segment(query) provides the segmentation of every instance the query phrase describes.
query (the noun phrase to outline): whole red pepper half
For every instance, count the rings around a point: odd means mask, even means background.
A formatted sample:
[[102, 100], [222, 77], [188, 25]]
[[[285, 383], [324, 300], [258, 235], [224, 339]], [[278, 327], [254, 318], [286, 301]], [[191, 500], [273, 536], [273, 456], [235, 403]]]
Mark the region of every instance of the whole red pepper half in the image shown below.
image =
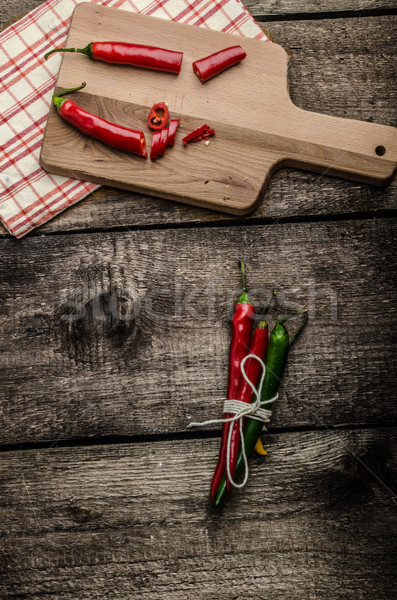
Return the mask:
[[240, 46], [233, 46], [215, 53], [192, 63], [193, 70], [202, 83], [203, 83], [216, 76], [230, 67], [242, 61], [246, 56], [245, 50]]
[[[268, 344], [268, 325], [266, 321], [260, 321], [254, 331], [248, 354], [252, 354], [257, 356], [264, 361]], [[234, 477], [238, 455], [240, 440], [240, 429], [239, 422], [237, 421], [230, 424], [232, 431], [230, 440], [229, 463], [231, 477]], [[258, 360], [250, 358], [245, 362], [245, 372], [248, 379], [256, 389], [262, 371], [262, 367]], [[247, 403], [251, 403], [253, 395], [253, 389], [245, 379], [241, 376], [235, 398], [236, 399]], [[230, 490], [230, 481], [227, 477], [227, 490]]]
[[169, 118], [169, 112], [167, 104], [163, 102], [159, 102], [154, 105], [151, 109], [148, 116], [147, 122], [149, 127], [154, 130], [159, 130], [163, 129], [167, 125]]
[[[240, 261], [243, 283], [243, 291], [235, 305], [232, 320], [232, 338], [229, 355], [229, 369], [228, 378], [227, 399], [236, 399], [241, 373], [241, 362], [248, 353], [250, 346], [255, 309], [249, 300], [246, 287], [245, 272], [243, 261]], [[226, 466], [227, 445], [230, 423], [224, 423], [223, 425], [221, 446], [218, 461], [213, 478], [211, 486], [211, 495], [214, 499], [220, 483], [224, 474]], [[225, 414], [225, 418], [229, 418], [233, 415]]]
[[57, 109], [60, 116], [79, 131], [92, 138], [100, 141], [112, 147], [132, 153], [142, 157], [147, 157], [147, 153], [144, 132], [131, 129], [108, 121], [98, 116], [88, 112], [82, 108], [72, 100], [63, 98], [63, 95], [82, 89], [87, 84], [83, 83], [75, 88], [64, 90], [53, 96], [53, 102]]
[[121, 64], [177, 74], [180, 72], [183, 57], [183, 53], [171, 50], [145, 45], [114, 41], [107, 41], [105, 42], [90, 42], [85, 48], [55, 48], [45, 54], [44, 57], [46, 59], [52, 54], [56, 52], [71, 52], [84, 54], [92, 59], [114, 64]]

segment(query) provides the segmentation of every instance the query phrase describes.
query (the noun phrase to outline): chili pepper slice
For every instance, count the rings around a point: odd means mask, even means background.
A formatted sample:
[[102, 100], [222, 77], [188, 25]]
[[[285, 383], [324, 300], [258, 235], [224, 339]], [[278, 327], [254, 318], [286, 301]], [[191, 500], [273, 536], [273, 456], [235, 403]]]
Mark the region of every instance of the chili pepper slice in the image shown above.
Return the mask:
[[202, 83], [203, 83], [219, 74], [228, 68], [242, 61], [246, 56], [245, 50], [240, 46], [234, 46], [227, 48], [192, 63], [193, 70]]
[[[260, 321], [255, 329], [248, 354], [254, 354], [264, 361], [268, 344], [268, 325], [266, 321]], [[230, 440], [230, 460], [229, 464], [231, 477], [234, 478], [234, 474], [236, 466], [240, 441], [240, 429], [239, 422], [237, 421], [230, 424], [232, 430], [231, 435], [229, 432]], [[262, 370], [259, 361], [251, 358], [246, 361], [245, 368], [246, 375], [248, 379], [256, 389]], [[251, 385], [241, 376], [235, 399], [248, 403], [252, 402], [253, 392]], [[227, 489], [230, 490], [230, 481], [227, 477]]]
[[186, 147], [190, 143], [199, 141], [203, 139], [209, 139], [210, 137], [215, 135], [215, 130], [210, 128], [207, 124], [204, 124], [186, 136], [181, 140]]
[[164, 153], [167, 145], [168, 134], [169, 132], [168, 128], [165, 128], [161, 130], [160, 144], [159, 151], [159, 156], [163, 156]]
[[159, 156], [159, 152], [161, 139], [161, 131], [154, 131], [152, 138], [152, 142], [150, 154], [150, 159], [155, 159]]
[[183, 56], [183, 53], [162, 48], [138, 44], [113, 41], [105, 42], [90, 42], [85, 48], [55, 48], [45, 54], [44, 57], [46, 59], [52, 54], [56, 52], [71, 52], [83, 54], [94, 60], [98, 60], [114, 64], [121, 64], [178, 74], [180, 73]]
[[100, 141], [112, 147], [120, 149], [146, 158], [147, 156], [145, 137], [142, 131], [134, 130], [108, 121], [83, 109], [71, 99], [66, 99], [61, 96], [81, 89], [87, 85], [83, 82], [80, 86], [70, 89], [66, 89], [53, 96], [53, 102], [57, 109], [60, 116], [67, 122], [86, 135], [92, 138]]
[[155, 104], [151, 109], [148, 116], [147, 122], [149, 127], [154, 130], [159, 130], [163, 129], [167, 125], [169, 118], [169, 112], [167, 104], [163, 102]]
[[[232, 338], [229, 355], [229, 369], [228, 378], [227, 399], [236, 399], [236, 396], [241, 374], [240, 364], [242, 360], [248, 353], [252, 335], [252, 330], [255, 308], [250, 302], [248, 297], [246, 285], [245, 270], [243, 261], [241, 259], [240, 264], [243, 286], [243, 291], [235, 305], [232, 320]], [[211, 486], [211, 495], [214, 498], [226, 467], [227, 442], [229, 431], [230, 423], [223, 423], [222, 438], [218, 461], [214, 474]], [[226, 414], [225, 419], [233, 415]]]
[[[270, 336], [267, 352], [266, 365], [266, 374], [262, 389], [261, 398], [262, 402], [273, 398], [277, 392], [283, 376], [287, 361], [291, 340], [287, 330], [283, 323], [288, 319], [296, 315], [286, 315], [278, 320], [275, 325]], [[243, 440], [246, 456], [249, 457], [261, 432], [263, 426], [262, 422], [251, 419], [248, 416], [244, 429], [244, 438]], [[215, 505], [218, 506], [227, 492], [226, 476], [224, 475], [220, 483], [219, 487], [215, 500]], [[240, 447], [235, 472], [235, 476], [239, 475], [243, 468], [244, 464], [243, 454]], [[300, 332], [307, 321], [307, 314], [305, 314], [298, 328], [298, 333]], [[297, 314], [307, 313], [307, 310], [296, 313]]]
[[169, 132], [167, 142], [167, 146], [173, 146], [175, 142], [176, 133], [179, 125], [180, 119], [171, 119], [169, 123]]

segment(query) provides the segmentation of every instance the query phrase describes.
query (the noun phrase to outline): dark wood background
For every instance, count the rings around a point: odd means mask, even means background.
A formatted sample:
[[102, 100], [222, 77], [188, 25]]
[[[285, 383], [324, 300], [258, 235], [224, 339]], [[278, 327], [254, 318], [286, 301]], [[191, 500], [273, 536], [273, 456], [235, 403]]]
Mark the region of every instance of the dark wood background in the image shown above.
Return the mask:
[[[243, 219], [104, 187], [19, 242], [0, 229], [1, 302], [0, 519], [0, 597], [5, 599], [118, 600], [163, 598], [212, 600], [392, 598], [395, 588], [395, 418], [395, 250], [396, 182], [383, 189], [285, 169], [276, 174], [258, 211]], [[387, 0], [339, 1], [246, 0], [246, 5], [262, 26], [291, 53], [291, 96], [298, 105], [313, 111], [395, 125], [396, 103], [396, 3]], [[219, 510], [213, 509], [207, 495], [219, 448], [220, 427], [186, 430], [188, 421], [219, 417], [226, 386], [227, 357], [230, 334], [228, 320], [239, 285], [238, 258], [245, 259], [253, 299], [262, 306], [273, 288], [280, 292], [274, 313], [309, 304], [310, 322], [293, 350], [265, 446], [269, 457], [252, 457], [248, 485]], [[1, 28], [41, 3], [35, 0], [0, 1]]]

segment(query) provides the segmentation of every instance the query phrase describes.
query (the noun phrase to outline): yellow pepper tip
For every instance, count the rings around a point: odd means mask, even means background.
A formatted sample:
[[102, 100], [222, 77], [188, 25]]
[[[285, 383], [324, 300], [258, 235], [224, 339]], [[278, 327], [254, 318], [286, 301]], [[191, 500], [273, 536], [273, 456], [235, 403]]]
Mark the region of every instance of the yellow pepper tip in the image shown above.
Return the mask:
[[258, 439], [255, 445], [255, 448], [254, 448], [258, 455], [265, 456], [268, 454], [264, 448], [261, 440], [259, 436]]

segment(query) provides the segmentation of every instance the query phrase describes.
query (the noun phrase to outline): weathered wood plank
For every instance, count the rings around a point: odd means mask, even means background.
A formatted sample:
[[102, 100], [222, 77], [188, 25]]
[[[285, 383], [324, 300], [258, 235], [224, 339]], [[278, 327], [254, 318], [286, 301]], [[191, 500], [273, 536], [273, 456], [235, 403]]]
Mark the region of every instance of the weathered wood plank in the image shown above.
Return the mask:
[[0, 503], [0, 521], [2, 548], [0, 593], [3, 600], [41, 600], [44, 596], [56, 600], [89, 600], [107, 597], [113, 600], [137, 600], [159, 597], [176, 600], [189, 598], [227, 600], [258, 599], [341, 599], [374, 598], [384, 600], [393, 597], [395, 582], [393, 531], [396, 521], [392, 494], [395, 489], [395, 431], [385, 430], [329, 431], [269, 435], [266, 440], [268, 459], [253, 457], [248, 485], [220, 510], [213, 509], [208, 498], [208, 491], [218, 451], [218, 440], [192, 440], [125, 445], [10, 452], [2, 454], [2, 491]]
[[[391, 0], [245, 0], [244, 4], [254, 17], [283, 15], [304, 14], [342, 12], [377, 10], [378, 11], [395, 9], [395, 3]], [[41, 4], [43, 0], [14, 0], [10, 3], [9, 0], [0, 0], [0, 30], [9, 25], [20, 18], [25, 14]]]
[[228, 317], [241, 286], [237, 263], [239, 258], [245, 259], [252, 298], [258, 305], [267, 303], [272, 289], [278, 290], [281, 315], [308, 304], [312, 320], [291, 355], [282, 396], [275, 410], [273, 426], [281, 427], [351, 423], [384, 423], [396, 416], [396, 407], [390, 393], [395, 375], [393, 345], [394, 250], [395, 222], [387, 220], [292, 224], [264, 226], [160, 230], [26, 238], [22, 241], [1, 239], [0, 272], [3, 279], [1, 309], [3, 332], [1, 344], [2, 380], [1, 443], [112, 435], [133, 435], [184, 431], [190, 418], [196, 421], [219, 417], [226, 386], [227, 359], [230, 336]]
[[311, 0], [244, 0], [244, 4], [255, 17], [300, 14], [300, 15], [320, 13], [329, 14], [335, 12], [341, 13], [345, 12], [350, 13], [354, 11], [360, 12], [365, 11], [377, 11], [395, 9], [395, 3], [391, 0]]
[[[390, 84], [396, 76], [394, 40], [396, 17], [270, 23], [269, 28], [280, 45], [292, 48], [291, 65], [291, 96], [298, 105], [309, 110], [328, 113], [343, 117], [378, 121], [392, 126], [395, 121], [396, 87]], [[384, 189], [286, 169], [274, 176], [261, 205], [247, 220], [258, 219], [290, 218], [296, 216], [322, 215], [396, 209], [397, 182]], [[160, 224], [232, 221], [233, 217], [211, 211], [107, 188], [103, 188], [37, 230], [38, 235], [49, 231], [64, 231], [99, 228], [152, 226]], [[354, 30], [354, 44], [346, 43]], [[5, 236], [6, 230], [0, 225], [0, 234]]]

